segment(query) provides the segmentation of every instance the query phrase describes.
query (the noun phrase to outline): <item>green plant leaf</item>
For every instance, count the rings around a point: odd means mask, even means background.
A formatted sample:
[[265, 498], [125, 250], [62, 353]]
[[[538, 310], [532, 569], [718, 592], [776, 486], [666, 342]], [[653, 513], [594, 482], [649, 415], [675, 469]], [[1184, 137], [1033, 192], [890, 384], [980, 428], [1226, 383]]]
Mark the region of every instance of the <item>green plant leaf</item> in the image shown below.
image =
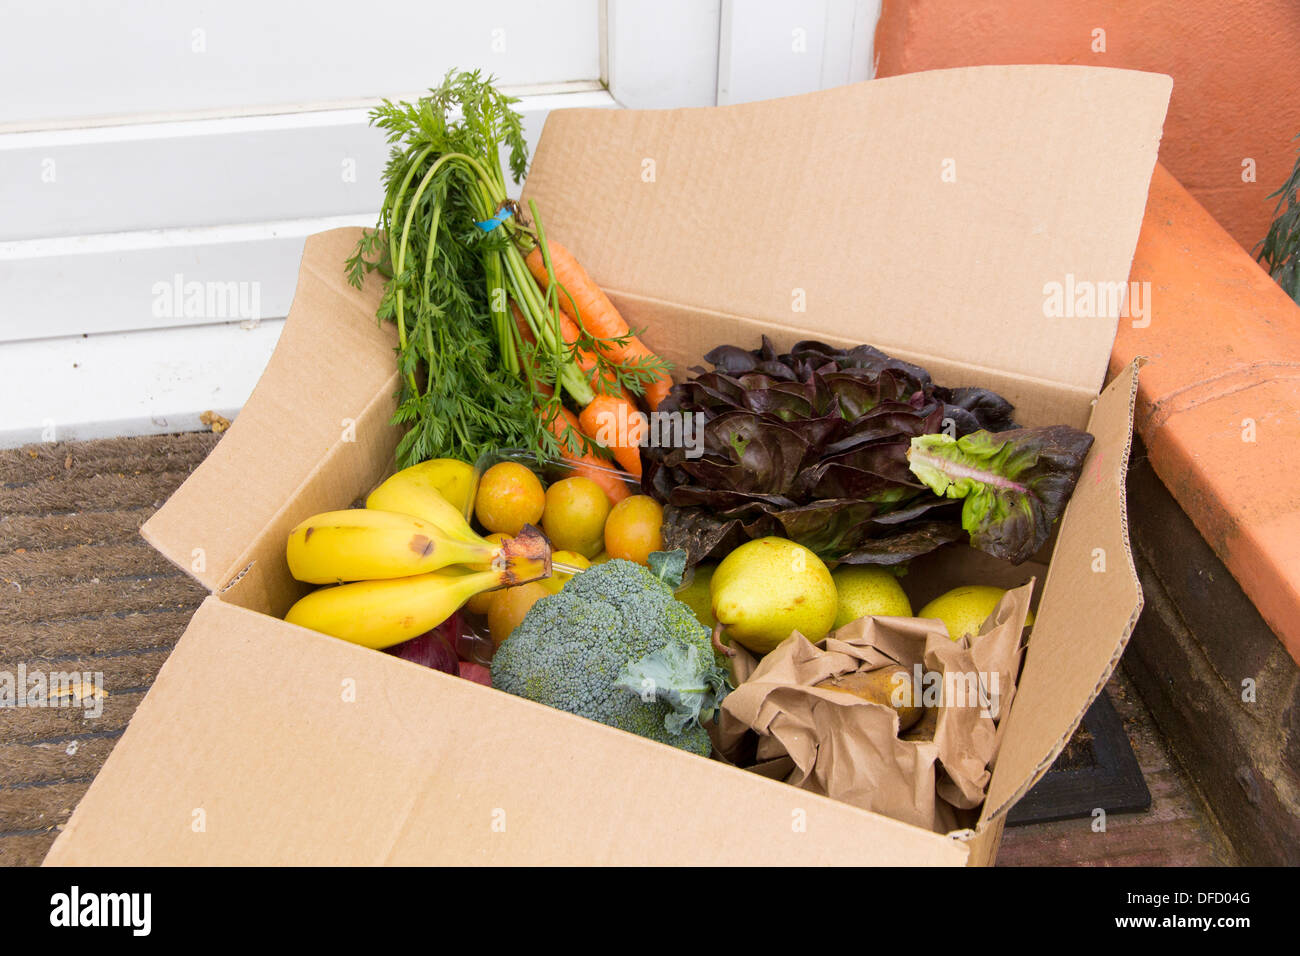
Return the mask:
[[670, 643], [656, 651], [623, 667], [615, 681], [615, 685], [646, 700], [653, 699], [665, 704], [671, 709], [665, 718], [665, 726], [672, 733], [679, 734], [690, 727], [711, 720], [731, 687], [727, 672], [715, 662], [712, 653], [692, 644]]
[[675, 590], [680, 586], [684, 577], [687, 565], [687, 555], [684, 550], [655, 551], [648, 555], [647, 565], [652, 574], [667, 585], [671, 589]]

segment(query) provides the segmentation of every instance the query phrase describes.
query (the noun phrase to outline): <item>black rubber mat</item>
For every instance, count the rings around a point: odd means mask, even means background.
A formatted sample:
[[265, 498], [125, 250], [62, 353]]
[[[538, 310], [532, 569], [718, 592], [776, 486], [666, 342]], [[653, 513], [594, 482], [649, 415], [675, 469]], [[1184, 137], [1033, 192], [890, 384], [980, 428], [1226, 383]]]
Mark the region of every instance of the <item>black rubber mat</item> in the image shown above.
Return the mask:
[[1090, 708], [1074, 736], [1048, 772], [1008, 814], [1008, 826], [1090, 817], [1100, 808], [1108, 814], [1146, 811], [1151, 805], [1151, 796], [1124, 727], [1107, 694], [1104, 690]]

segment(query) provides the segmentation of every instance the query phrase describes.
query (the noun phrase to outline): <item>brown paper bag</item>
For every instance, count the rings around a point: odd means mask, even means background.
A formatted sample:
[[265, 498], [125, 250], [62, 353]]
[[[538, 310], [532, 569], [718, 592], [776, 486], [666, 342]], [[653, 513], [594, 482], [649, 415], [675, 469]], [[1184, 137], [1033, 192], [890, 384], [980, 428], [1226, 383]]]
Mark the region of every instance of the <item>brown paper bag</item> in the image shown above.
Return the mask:
[[[722, 758], [772, 777], [773, 767], [785, 772], [785, 782], [915, 825], [943, 832], [973, 824], [974, 810], [983, 803], [1020, 665], [1022, 634], [1034, 581], [1007, 593], [974, 640], [951, 641], [941, 623], [923, 618], [866, 617], [837, 630], [815, 645], [797, 632], [759, 661], [737, 645], [733, 666], [737, 687], [724, 699], [713, 739]], [[920, 728], [933, 726], [932, 739], [899, 739], [899, 716], [892, 707], [814, 685], [831, 677], [893, 665], [903, 665], [913, 676], [913, 687], [927, 707], [926, 716], [908, 737], [928, 737]]]

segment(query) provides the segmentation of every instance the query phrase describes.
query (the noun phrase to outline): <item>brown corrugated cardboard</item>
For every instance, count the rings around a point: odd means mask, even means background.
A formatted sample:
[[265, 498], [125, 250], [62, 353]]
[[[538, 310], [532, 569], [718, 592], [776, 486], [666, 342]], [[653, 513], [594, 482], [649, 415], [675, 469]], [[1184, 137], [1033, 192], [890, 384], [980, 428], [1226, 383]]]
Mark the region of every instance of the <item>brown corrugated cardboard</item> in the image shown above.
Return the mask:
[[[304, 588], [289, 577], [282, 555], [287, 528], [314, 512], [348, 506], [392, 467], [393, 338], [373, 320], [379, 285], [350, 290], [341, 269], [357, 231], [340, 230], [310, 239], [290, 321], [264, 378], [222, 444], [143, 530], [152, 543], [215, 592], [200, 611], [47, 859], [48, 863], [197, 862], [666, 862], [991, 863], [1006, 810], [1048, 766], [1114, 664], [1140, 605], [1122, 517], [1133, 372], [1096, 397], [1116, 319], [1045, 319], [1043, 284], [1070, 275], [1097, 282], [1126, 279], [1169, 88], [1168, 78], [1109, 70], [1010, 66], [904, 77], [773, 102], [710, 110], [554, 114], [545, 130], [526, 192], [538, 201], [549, 233], [574, 249], [654, 348], [686, 367], [721, 340], [752, 347], [764, 330], [783, 345], [810, 335], [840, 344], [871, 343], [926, 364], [944, 384], [984, 383], [1014, 399], [1025, 424], [1089, 422], [1097, 440], [1057, 538], [1029, 650], [979, 831], [960, 840], [919, 829], [277, 621]], [[715, 811], [721, 801], [743, 822], [731, 827]], [[802, 289], [806, 311], [791, 309]]]
[[1006, 812], [1049, 767], [1109, 678], [1130, 636], [1142, 605], [1142, 594], [1129, 548], [1124, 492], [1138, 370], [1131, 366], [1113, 381], [1098, 399], [1088, 428], [1097, 438], [1060, 529], [1032, 632], [1032, 639], [983, 812], [985, 821]]

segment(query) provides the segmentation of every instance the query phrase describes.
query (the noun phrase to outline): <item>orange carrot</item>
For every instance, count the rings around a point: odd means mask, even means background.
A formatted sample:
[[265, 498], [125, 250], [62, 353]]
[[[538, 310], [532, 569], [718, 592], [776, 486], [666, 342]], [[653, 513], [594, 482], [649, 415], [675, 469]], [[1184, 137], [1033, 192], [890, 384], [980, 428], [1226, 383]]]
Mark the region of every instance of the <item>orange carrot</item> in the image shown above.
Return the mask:
[[526, 343], [534, 345], [536, 341], [531, 329], [518, 306], [512, 299], [510, 305], [513, 318], [518, 329], [522, 340]]
[[[614, 444], [598, 443], [610, 449], [621, 466], [640, 479], [641, 473], [639, 443], [646, 424], [644, 417], [625, 390], [621, 389], [614, 395], [603, 394], [597, 388], [597, 361], [587, 351], [578, 349], [576, 359], [589, 378], [597, 395], [572, 426], [594, 441], [602, 432], [616, 439]], [[522, 340], [530, 344], [536, 341], [519, 308], [511, 302], [512, 312]], [[566, 341], [571, 344], [579, 338], [576, 324], [568, 316], [559, 315], [561, 329]], [[612, 504], [626, 496], [626, 487], [620, 482], [601, 480], [611, 478], [603, 474], [595, 478], [608, 493], [614, 482], [623, 490], [618, 500], [610, 495]], [[552, 430], [564, 444], [564, 424], [553, 423]], [[551, 386], [538, 382], [539, 389], [548, 395], [553, 394]], [[591, 463], [601, 463], [600, 459], [592, 454]], [[623, 445], [618, 443], [619, 436], [627, 440]], [[623, 410], [620, 422], [620, 406]]]
[[[559, 243], [552, 241], [548, 243], [552, 265], [557, 281], [564, 289], [557, 290], [560, 309], [571, 318], [580, 322], [587, 333], [601, 339], [629, 337], [629, 327], [612, 303], [572, 254]], [[611, 342], [601, 343], [601, 352], [611, 360], [617, 362], [656, 357], [636, 336], [630, 336], [623, 345]], [[660, 373], [657, 378], [647, 384], [645, 390], [647, 403], [653, 411], [668, 393], [672, 383], [667, 373]], [[541, 249], [538, 245], [525, 258], [530, 272], [546, 292], [549, 279]]]
[[[571, 428], [576, 432], [581, 432], [581, 427], [577, 418], [568, 409], [560, 408], [560, 415], [552, 416], [547, 422], [547, 426], [558, 439], [565, 459], [575, 464], [574, 473], [589, 478], [600, 486], [612, 504], [616, 504], [631, 494], [625, 482], [617, 477], [603, 460], [590, 452], [579, 455], [572, 454], [567, 447], [566, 428]], [[539, 410], [538, 415], [543, 415], [547, 412]]]
[[[597, 395], [603, 392], [597, 381], [603, 375], [599, 371], [599, 364], [597, 358], [587, 350], [579, 348], [574, 351], [574, 360]], [[567, 345], [572, 346], [580, 338], [580, 332], [575, 322], [568, 316], [562, 313], [558, 316], [562, 337]], [[517, 305], [512, 301], [511, 306], [515, 321], [524, 341], [533, 344], [536, 340]], [[604, 379], [612, 385], [610, 373], [603, 373]], [[619, 388], [617, 393], [627, 398], [625, 389]]]
[[[622, 387], [614, 394], [604, 394], [596, 383], [600, 374], [597, 361], [587, 350], [579, 349], [574, 351], [577, 363], [583, 370], [597, 395], [581, 413], [578, 420], [582, 432], [613, 452], [615, 459], [625, 470], [639, 478], [641, 474], [639, 443], [647, 423], [631, 396]], [[558, 316], [564, 340], [571, 345], [577, 341], [579, 333], [575, 322], [568, 316], [562, 313]], [[526, 341], [533, 340], [521, 312], [512, 304], [516, 322]], [[602, 433], [615, 439], [611, 444], [601, 440]]]
[[[574, 360], [584, 373], [588, 382], [597, 395], [603, 394], [602, 386], [598, 384], [602, 379], [607, 383], [604, 387], [608, 389], [614, 385], [612, 373], [608, 371], [601, 372], [597, 357], [586, 349], [576, 348], [574, 352]], [[562, 313], [559, 317], [562, 336], [567, 344], [571, 346], [578, 341], [580, 334], [577, 324], [568, 316]], [[628, 397], [624, 388], [618, 387], [617, 394]]]
[[[673, 383], [667, 372], [662, 372], [659, 376], [645, 384], [645, 396], [647, 405], [651, 411], [656, 410], [668, 395]], [[648, 349], [639, 339], [634, 337], [628, 343], [620, 360], [625, 361], [636, 358], [651, 359], [658, 359], [657, 355]]]
[[645, 417], [627, 396], [597, 395], [580, 414], [579, 421], [582, 431], [613, 452], [616, 460], [624, 469], [639, 479], [642, 473], [640, 453], [640, 444], [646, 425]]

